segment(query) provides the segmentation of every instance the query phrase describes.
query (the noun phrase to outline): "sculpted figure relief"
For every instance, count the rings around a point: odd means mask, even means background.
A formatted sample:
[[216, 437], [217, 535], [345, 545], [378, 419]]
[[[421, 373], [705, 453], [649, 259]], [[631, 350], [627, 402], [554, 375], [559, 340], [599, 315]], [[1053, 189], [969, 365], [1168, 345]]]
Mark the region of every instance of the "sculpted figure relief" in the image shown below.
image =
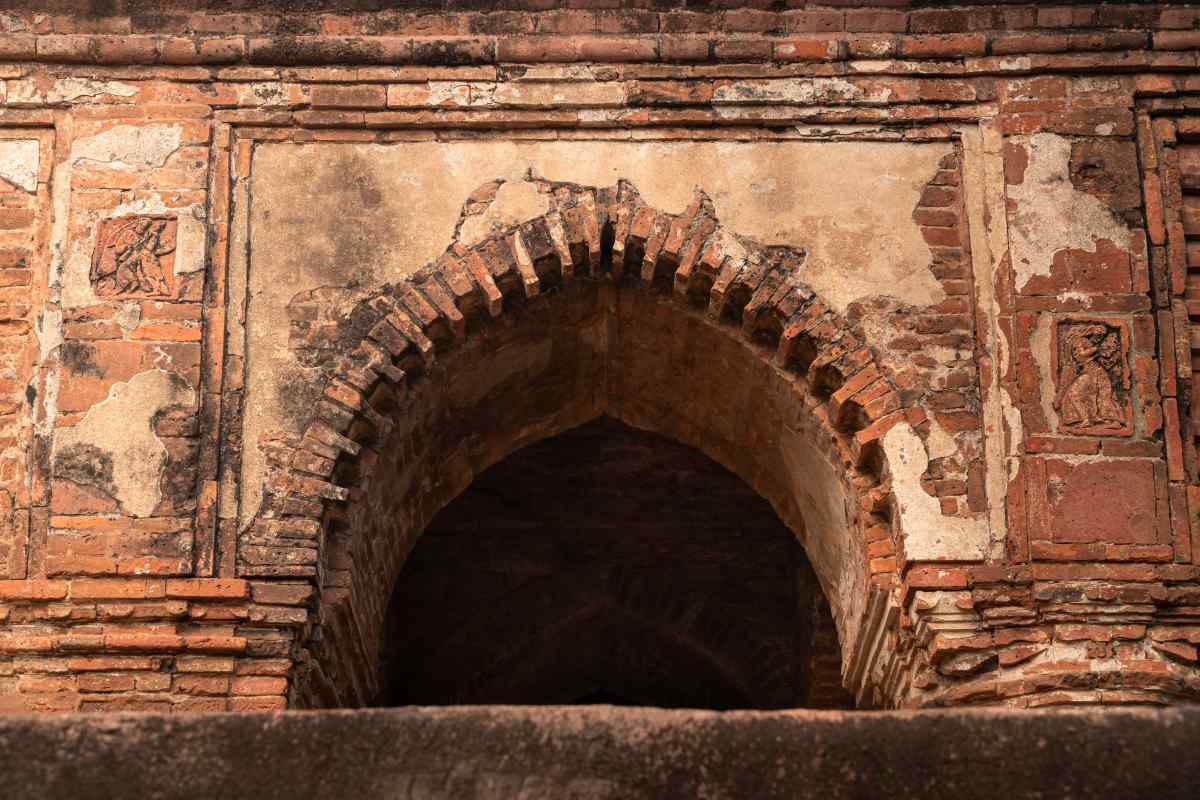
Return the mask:
[[130, 296], [162, 297], [170, 295], [176, 237], [177, 219], [164, 216], [130, 216], [103, 220], [98, 224], [97, 239], [90, 271], [90, 279], [97, 296], [104, 298]]
[[1121, 329], [1099, 321], [1071, 321], [1060, 324], [1058, 334], [1058, 386], [1054, 402], [1062, 428], [1079, 433], [1125, 433], [1130, 421], [1125, 397], [1127, 386]]

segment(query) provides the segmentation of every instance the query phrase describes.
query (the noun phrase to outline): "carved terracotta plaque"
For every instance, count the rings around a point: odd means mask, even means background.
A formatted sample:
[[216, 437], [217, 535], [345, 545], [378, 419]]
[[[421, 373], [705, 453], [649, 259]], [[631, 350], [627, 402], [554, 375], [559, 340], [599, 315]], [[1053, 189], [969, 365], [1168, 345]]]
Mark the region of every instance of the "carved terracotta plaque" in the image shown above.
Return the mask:
[[1133, 432], [1128, 326], [1124, 320], [1107, 318], [1069, 318], [1057, 321], [1054, 329], [1053, 368], [1055, 379], [1054, 407], [1058, 414], [1060, 432], [1088, 435], [1128, 436]]
[[134, 215], [107, 219], [99, 221], [90, 272], [90, 281], [98, 297], [105, 298], [132, 297], [170, 297], [174, 290], [174, 261], [176, 244], [177, 218], [172, 215]]

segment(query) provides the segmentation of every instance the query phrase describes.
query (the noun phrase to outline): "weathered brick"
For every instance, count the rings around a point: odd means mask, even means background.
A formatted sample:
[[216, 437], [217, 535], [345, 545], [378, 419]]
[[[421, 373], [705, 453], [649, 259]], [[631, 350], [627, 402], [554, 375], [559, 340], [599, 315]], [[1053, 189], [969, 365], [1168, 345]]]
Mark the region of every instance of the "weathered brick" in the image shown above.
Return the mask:
[[[16, 147], [0, 186], [0, 710], [276, 710], [333, 696], [306, 684], [298, 653], [345, 658], [324, 674], [332, 682], [376, 679], [357, 646], [378, 641], [395, 565], [427, 519], [513, 449], [610, 410], [634, 424], [700, 448], [762, 493], [794, 529], [858, 545], [809, 548], [825, 577], [879, 589], [885, 648], [854, 690], [880, 704], [1139, 702], [1195, 697], [1199, 633], [1175, 621], [1200, 602], [1200, 496], [1195, 477], [1191, 282], [1200, 230], [1200, 127], [1191, 119], [1198, 12], [1176, 4], [688, 3], [521, 0], [498, 10], [457, 1], [442, 9], [277, 14], [264, 11], [0, 14], [0, 148]], [[173, 243], [129, 236], [103, 243], [115, 216], [176, 217]], [[135, 379], [164, 373], [178, 393], [145, 414], [127, 412]], [[1056, 340], [1066, 320], [1124, 330], [1115, 350]], [[838, 651], [862, 652], [827, 628], [826, 676], [811, 697], [841, 691]], [[695, 181], [709, 198], [658, 209], [658, 179]], [[528, 183], [487, 160], [505, 140], [530, 157]], [[409, 149], [446, 155], [406, 162], [404, 191], [377, 159]], [[599, 150], [612, 155], [609, 187], [576, 185]], [[311, 207], [335, 208], [283, 245], [270, 239]], [[808, 508], [837, 508], [854, 529], [814, 531]], [[389, 241], [393, 229], [436, 247], [427, 266], [403, 260], [424, 246]], [[855, 158], [875, 149], [895, 156], [868, 181]], [[269, 207], [270, 180], [293, 172], [285, 210]], [[919, 561], [925, 529], [952, 561]], [[1069, 415], [1101, 405], [1112, 419], [1080, 427]], [[295, 163], [270, 171], [271, 142], [284, 143]], [[65, 185], [66, 216], [50, 207], [51, 177]], [[961, 631], [924, 636], [951, 612]], [[336, 149], [338, 167], [319, 180], [319, 160]], [[263, 280], [272, 250], [290, 262]], [[264, 363], [288, 381], [264, 390]], [[554, 166], [543, 181], [538, 153], [554, 150]], [[113, 413], [119, 432], [87, 433]], [[954, 548], [988, 527], [969, 554]], [[879, 629], [841, 616], [848, 631]], [[444, 166], [455, 181], [421, 178]]]
[[167, 597], [193, 599], [240, 599], [248, 596], [249, 585], [246, 581], [233, 579], [188, 579], [186, 580], [170, 580], [166, 582], [165, 592]]

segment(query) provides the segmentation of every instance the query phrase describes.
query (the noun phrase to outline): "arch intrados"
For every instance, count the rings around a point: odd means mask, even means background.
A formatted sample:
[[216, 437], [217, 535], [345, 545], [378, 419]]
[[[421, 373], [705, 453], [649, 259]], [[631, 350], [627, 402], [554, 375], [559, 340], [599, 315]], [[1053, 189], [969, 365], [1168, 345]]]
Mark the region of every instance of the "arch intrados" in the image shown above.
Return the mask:
[[[460, 438], [442, 443], [445, 450], [457, 450], [463, 439], [487, 433], [496, 441], [512, 444], [487, 453], [486, 459], [477, 462], [471, 472], [475, 475], [507, 457], [521, 447], [549, 438], [606, 414], [634, 427], [661, 435], [698, 450], [734, 474], [771, 502], [777, 513], [807, 549], [824, 589], [828, 591], [836, 620], [842, 608], [837, 598], [838, 585], [845, 580], [844, 570], [862, 566], [825, 556], [813, 547], [840, 544], [848, 540], [846, 533], [805, 524], [803, 504], [785, 505], [791, 495], [769, 483], [773, 472], [760, 469], [758, 463], [741, 457], [746, 451], [724, 445], [725, 439], [710, 435], [717, 425], [729, 425], [731, 420], [712, 413], [706, 418], [679, 421], [645, 409], [646, 392], [635, 386], [582, 415], [569, 416], [532, 430], [524, 427], [529, 421], [522, 419], [512, 425], [516, 432], [505, 426], [491, 429], [468, 428]], [[384, 437], [372, 451], [365, 470], [360, 462], [349, 464], [343, 474], [346, 483], [360, 487], [375, 480], [375, 474], [389, 475], [388, 469], [380, 464], [378, 451], [398, 451], [405, 446], [398, 440]], [[418, 395], [406, 398], [407, 404], [392, 406], [377, 396], [373, 401], [389, 417], [423, 418], [446, 413], [438, 398]], [[449, 350], [443, 360], [426, 374], [437, 383], [453, 376], [468, 383], [491, 366], [481, 363], [476, 373], [456, 362], [459, 352]], [[339, 530], [358, 531], [363, 523], [354, 516], [361, 503], [352, 498], [348, 506], [339, 510]], [[441, 508], [453, 501], [470, 483], [465, 480], [423, 512], [419, 529]], [[390, 586], [399, 576], [404, 549], [395, 560], [387, 559], [388, 574], [381, 582]], [[767, 356], [739, 337], [731, 342], [737, 349], [734, 361], [747, 363], [745, 349]], [[804, 440], [803, 445], [825, 452], [836, 451], [839, 443], [833, 436], [824, 441]], [[845, 481], [836, 487], [845, 493], [847, 502], [855, 502], [854, 486]], [[759, 362], [765, 373], [775, 380], [784, 380], [770, 365]], [[729, 329], [705, 324], [705, 331], [725, 337]], [[732, 391], [728, 384], [710, 387], [716, 395]], [[823, 491], [836, 488], [826, 480], [815, 482]], [[359, 421], [358, 426], [374, 429], [373, 422]], [[536, 338], [523, 344], [534, 348], [541, 340]], [[355, 438], [366, 440], [367, 430], [358, 432]], [[409, 548], [415, 544], [420, 532], [407, 542]], [[678, 311], [672, 305], [665, 308], [670, 315]], [[564, 398], [564, 403], [581, 399], [573, 396]], [[515, 343], [505, 340], [504, 348], [511, 348]], [[688, 320], [701, 319], [689, 313]], [[813, 541], [813, 535], [822, 537], [822, 541]]]
[[[389, 395], [408, 395], [439, 376], [438, 363], [449, 364], [465, 345], [518, 318], [521, 310], [568, 296], [572, 282], [591, 281], [617, 287], [617, 318], [631, 294], [653, 299], [660, 315], [683, 314], [689, 322], [734, 339], [771, 374], [789, 382], [835, 454], [828, 460], [856, 506], [851, 512], [858, 527], [889, 528], [890, 500], [880, 436], [897, 421], [919, 422], [919, 413], [903, 407], [899, 394], [860, 336], [799, 279], [803, 252], [789, 248], [765, 247], [723, 231], [702, 192], [682, 215], [671, 215], [645, 206], [631, 184], [623, 183], [602, 189], [559, 184], [542, 187], [553, 199], [551, 211], [539, 218], [513, 225], [471, 247], [455, 242], [443, 258], [399, 284], [386, 286], [358, 305], [347, 328], [359, 332], [344, 343], [347, 355], [328, 379], [324, 397], [289, 460], [276, 460], [268, 477], [264, 504], [249, 535], [263, 540], [287, 517], [319, 518], [323, 528], [352, 521], [365, 493], [360, 487], [339, 485], [335, 476], [369, 476], [395, 422], [380, 410]], [[765, 496], [809, 548], [796, 516], [798, 501], [777, 490], [781, 475], [760, 474], [713, 448], [702, 435], [648, 428], [706, 452]], [[846, 650], [847, 628], [856, 624], [836, 586], [850, 569], [866, 591], [865, 553], [836, 567], [810, 550], [810, 557], [829, 598]], [[846, 544], [863, 543], [861, 535], [841, 534]], [[648, 426], [616, 415], [636, 427]]]

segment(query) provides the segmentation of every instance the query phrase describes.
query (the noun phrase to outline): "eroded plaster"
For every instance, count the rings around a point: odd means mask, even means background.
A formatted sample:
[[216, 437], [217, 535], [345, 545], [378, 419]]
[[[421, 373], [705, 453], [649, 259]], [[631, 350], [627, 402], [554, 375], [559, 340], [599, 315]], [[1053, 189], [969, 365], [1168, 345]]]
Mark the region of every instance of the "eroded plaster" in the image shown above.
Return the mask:
[[899, 529], [904, 541], [904, 553], [909, 560], [964, 560], [983, 559], [987, 554], [991, 538], [987, 518], [962, 518], [943, 515], [938, 498], [928, 493], [921, 485], [921, 479], [928, 469], [930, 456], [923, 441], [907, 423], [901, 422], [892, 427], [883, 437], [883, 445], [892, 479], [892, 490], [899, 516]]
[[804, 521], [805, 534], [802, 541], [831, 605], [841, 642], [849, 644], [857, 640], [867, 596], [865, 574], [862, 568], [861, 543], [848, 533], [856, 528], [855, 507], [833, 466], [810, 442], [806, 435], [786, 426], [781, 431], [778, 445], [781, 463], [785, 465], [791, 491]]
[[1054, 320], [1049, 314], [1043, 314], [1037, 319], [1037, 323], [1032, 333], [1030, 347], [1037, 365], [1040, 391], [1039, 397], [1041, 409], [1051, 430], [1057, 431], [1059, 427], [1057, 410], [1054, 403], [1054, 394], [1055, 382], [1051, 367], [1051, 356]]
[[797, 103], [802, 104], [852, 102], [886, 103], [892, 94], [892, 89], [885, 87], [869, 90], [859, 84], [840, 78], [794, 78], [783, 80], [764, 80], [737, 81], [717, 87], [713, 95], [712, 103], [734, 102]]
[[459, 231], [458, 240], [468, 247], [474, 246], [495, 232], [501, 231], [514, 224], [541, 216], [550, 210], [549, 196], [538, 191], [536, 184], [527, 180], [515, 181], [506, 181], [498, 187], [494, 199], [477, 213], [465, 217]]
[[1055, 255], [1062, 250], [1073, 249], [1095, 251], [1099, 242], [1106, 239], [1124, 251], [1130, 248], [1130, 230], [1105, 203], [1090, 193], [1078, 190], [1072, 183], [1070, 172], [1071, 139], [1056, 134], [1039, 133], [1029, 136], [1009, 138], [1009, 145], [1024, 148], [1027, 159], [1022, 180], [1007, 187], [1010, 206], [1008, 221], [1013, 270], [1016, 276], [1016, 285], [1019, 291], [1035, 276], [1050, 276]]
[[1001, 331], [997, 281], [1007, 272], [1010, 258], [1005, 193], [1004, 137], [992, 122], [977, 124], [959, 130], [963, 149], [963, 198], [971, 244], [972, 271], [978, 312], [977, 331], [982, 347], [975, 357], [980, 378], [983, 443], [986, 466], [985, 480], [991, 541], [989, 555], [995, 559], [1003, 556], [1008, 530], [1005, 499], [1008, 485], [1018, 467], [1023, 438], [1019, 411], [999, 377], [1011, 370], [1009, 343]]
[[19, 188], [31, 193], [37, 190], [40, 154], [40, 143], [35, 139], [0, 139], [0, 178]]
[[129, 381], [115, 383], [110, 389], [107, 398], [89, 409], [77, 425], [59, 430], [54, 445], [54, 470], [78, 482], [87, 482], [113, 497], [125, 512], [136, 517], [149, 517], [162, 498], [160, 483], [168, 458], [168, 451], [154, 431], [153, 423], [157, 414], [168, 407], [194, 404], [195, 392], [180, 376], [160, 369], [153, 369], [136, 374]]
[[[952, 144], [825, 141], [751, 142], [669, 142], [476, 140], [459, 142], [426, 141], [383, 145], [319, 144], [261, 144], [253, 158], [247, 229], [231, 235], [250, 240], [246, 329], [247, 386], [242, 481], [242, 520], [256, 511], [265, 461], [258, 444], [266, 433], [298, 431], [312, 399], [301, 390], [315, 381], [313, 369], [298, 364], [289, 342], [293, 301], [323, 286], [322, 302], [336, 313], [345, 312], [374, 286], [403, 278], [442, 255], [457, 227], [466, 242], [486, 236], [493, 227], [539, 216], [547, 207], [526, 176], [605, 187], [625, 178], [636, 186], [647, 204], [671, 213], [683, 213], [699, 187], [711, 197], [724, 229], [763, 243], [805, 248], [804, 278], [838, 312], [861, 299], [884, 295], [918, 307], [942, 302], [946, 294], [929, 269], [931, 253], [912, 217], [922, 192]], [[499, 186], [483, 213], [463, 217], [468, 199], [489, 182]]]
[[160, 124], [156, 125], [118, 125], [91, 136], [77, 138], [72, 144], [70, 160], [74, 163], [85, 161], [99, 162], [115, 169], [134, 169], [148, 167], [161, 167], [181, 147], [182, 129], [179, 125]]
[[64, 77], [49, 83], [31, 79], [9, 82], [8, 102], [13, 105], [28, 104], [59, 104], [75, 101], [82, 98], [115, 97], [131, 97], [137, 93], [136, 87], [124, 82], [83, 77]]

